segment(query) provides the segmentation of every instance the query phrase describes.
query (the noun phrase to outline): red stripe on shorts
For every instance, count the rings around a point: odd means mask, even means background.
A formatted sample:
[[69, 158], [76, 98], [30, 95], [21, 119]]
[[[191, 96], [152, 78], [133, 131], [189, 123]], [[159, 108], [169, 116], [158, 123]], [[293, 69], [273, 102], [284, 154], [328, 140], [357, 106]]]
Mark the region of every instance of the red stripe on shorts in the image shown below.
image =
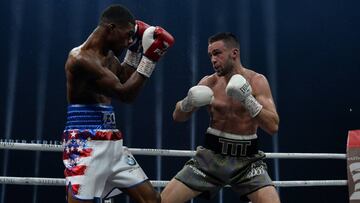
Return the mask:
[[[72, 193], [75, 195], [78, 194], [79, 189], [80, 185], [78, 184], [73, 184], [75, 185], [71, 184]], [[68, 186], [66, 186], [66, 191], [68, 191]]]
[[75, 176], [84, 175], [85, 171], [87, 167], [88, 166], [82, 165], [78, 165], [80, 166], [75, 166], [70, 168], [66, 168], [64, 171], [65, 178], [66, 177]]
[[79, 150], [77, 147], [76, 149], [75, 149], [71, 151], [69, 149], [69, 152], [64, 151], [63, 156], [63, 160], [69, 159], [71, 154], [78, 154], [80, 158], [87, 157], [91, 156], [93, 149], [91, 148], [87, 148]]
[[117, 130], [95, 130], [95, 135], [89, 130], [81, 130], [83, 131], [75, 130], [70, 130], [63, 133], [63, 140], [78, 139], [82, 139], [101, 140], [119, 140], [123, 138], [123, 136], [121, 132]]
[[119, 131], [97, 131], [94, 137], [92, 137], [92, 140], [121, 140], [122, 138], [122, 133]]

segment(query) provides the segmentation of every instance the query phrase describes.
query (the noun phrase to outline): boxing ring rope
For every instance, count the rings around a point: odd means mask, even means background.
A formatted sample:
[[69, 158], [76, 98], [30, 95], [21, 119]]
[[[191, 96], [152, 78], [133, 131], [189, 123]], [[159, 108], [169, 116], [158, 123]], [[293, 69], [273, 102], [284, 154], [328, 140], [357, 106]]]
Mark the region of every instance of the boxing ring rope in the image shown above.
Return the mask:
[[[22, 150], [33, 151], [42, 151], [59, 152], [63, 152], [63, 146], [58, 144], [44, 144], [28, 143], [6, 142], [0, 142], [0, 149]], [[293, 159], [346, 159], [346, 154], [330, 153], [265, 153], [267, 158], [275, 158], [286, 159], [284, 158]], [[180, 150], [158, 149], [134, 148], [129, 148], [130, 152], [134, 155], [162, 156], [185, 157], [190, 157], [195, 155], [195, 151], [185, 150]]]
[[[28, 185], [51, 186], [66, 186], [65, 179], [57, 178], [47, 178], [25, 177], [10, 177], [0, 176], [0, 184], [5, 184], [24, 185]], [[347, 184], [347, 180], [307, 180], [305, 181], [273, 181], [274, 185], [278, 187], [294, 187], [315, 186], [346, 186]], [[165, 187], [166, 185], [169, 181], [151, 181], [152, 185], [155, 187]]]
[[[30, 185], [65, 186], [65, 179], [59, 178], [48, 178], [26, 177], [10, 177], [0, 176], [0, 184]], [[41, 144], [33, 143], [5, 142], [0, 142], [0, 149], [18, 150], [35, 151], [63, 152], [63, 146], [59, 144], [49, 144], [45, 143]], [[346, 159], [346, 154], [328, 153], [266, 153], [266, 158], [295, 159]], [[348, 182], [347, 180], [294, 180], [292, 181], [273, 181], [274, 185], [278, 187], [294, 187], [317, 186], [346, 186]], [[187, 150], [152, 149], [130, 148], [129, 149], [133, 155], [163, 156], [184, 157], [190, 157], [195, 155], [195, 151]], [[151, 181], [154, 187], [163, 187], [170, 181]]]

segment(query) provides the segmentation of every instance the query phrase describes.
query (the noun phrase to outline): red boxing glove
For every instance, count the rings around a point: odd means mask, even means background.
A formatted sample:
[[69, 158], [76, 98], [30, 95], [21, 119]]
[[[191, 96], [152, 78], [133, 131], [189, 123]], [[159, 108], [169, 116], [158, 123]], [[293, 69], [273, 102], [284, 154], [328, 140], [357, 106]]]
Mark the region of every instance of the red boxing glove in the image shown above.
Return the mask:
[[160, 57], [166, 53], [167, 49], [173, 45], [174, 43], [174, 39], [172, 35], [162, 28], [158, 26], [155, 27], [153, 26], [148, 27], [143, 34], [142, 42], [143, 52], [143, 56], [138, 67], [137, 71], [143, 75], [147, 77], [150, 77], [155, 67], [156, 62], [160, 59]]
[[137, 35], [140, 39], [141, 41], [143, 34], [148, 27], [149, 27], [151, 26], [146, 23], [142, 21], [138, 20], [136, 20], [135, 31], [136, 37]]
[[158, 26], [154, 27], [152, 26], [147, 29], [144, 32], [142, 41], [143, 51], [144, 55], [149, 59], [155, 62], [159, 60], [162, 55], [166, 53], [167, 49], [173, 45], [174, 44], [174, 40], [173, 36], [161, 27]]
[[150, 27], [149, 25], [142, 21], [138, 20], [136, 20], [135, 31], [133, 38], [133, 42], [129, 47], [128, 49], [134, 52], [140, 52], [142, 47], [142, 40], [143, 34], [148, 27]]
[[133, 38], [133, 43], [129, 46], [124, 59], [124, 62], [131, 66], [135, 68], [137, 68], [141, 58], [142, 44], [142, 39], [144, 31], [150, 26], [142, 21], [138, 20], [136, 20], [135, 28], [135, 32]]

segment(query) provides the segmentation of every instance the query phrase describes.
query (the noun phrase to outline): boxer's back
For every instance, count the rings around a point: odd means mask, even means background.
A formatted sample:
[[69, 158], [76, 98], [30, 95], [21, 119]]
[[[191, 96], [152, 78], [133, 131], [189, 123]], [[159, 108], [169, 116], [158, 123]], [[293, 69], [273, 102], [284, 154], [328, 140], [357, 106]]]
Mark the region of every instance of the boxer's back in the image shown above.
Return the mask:
[[[110, 103], [110, 97], [105, 96], [102, 92], [101, 88], [98, 87], [96, 83], [97, 77], [96, 72], [94, 75], [91, 69], [96, 68], [103, 69], [108, 67], [103, 65], [106, 58], [101, 57], [93, 51], [89, 50], [82, 50], [81, 46], [75, 48], [70, 52], [66, 63], [65, 68], [67, 83], [67, 98], [69, 103], [76, 104], [92, 104], [99, 103], [106, 104]], [[78, 61], [84, 61], [84, 59], [88, 63], [81, 63]], [[91, 67], [87, 67], [86, 64], [91, 64]]]

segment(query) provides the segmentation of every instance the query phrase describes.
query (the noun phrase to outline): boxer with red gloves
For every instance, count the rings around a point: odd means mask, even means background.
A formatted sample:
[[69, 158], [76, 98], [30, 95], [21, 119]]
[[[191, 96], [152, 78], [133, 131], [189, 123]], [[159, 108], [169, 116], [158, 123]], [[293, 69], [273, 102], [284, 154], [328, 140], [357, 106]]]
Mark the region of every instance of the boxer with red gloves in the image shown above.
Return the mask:
[[[159, 59], [174, 42], [174, 38], [160, 26], [153, 27], [141, 21], [136, 21], [128, 9], [120, 5], [112, 5], [103, 12], [98, 25], [84, 43], [70, 51], [65, 66], [68, 108], [67, 121], [63, 136], [64, 145], [63, 160], [65, 168], [67, 199], [69, 203], [101, 202], [105, 199], [123, 192], [136, 202], [160, 203], [160, 196], [152, 186], [147, 176], [127, 148], [122, 145], [123, 141], [122, 133], [116, 128], [115, 115], [111, 102], [113, 98], [123, 102], [132, 102], [141, 90], [154, 68], [155, 64]], [[121, 54], [124, 49], [128, 49], [122, 65], [117, 57]]]
[[253, 203], [280, 203], [279, 197], [267, 172], [266, 164], [262, 161], [266, 154], [258, 149], [258, 137], [256, 133], [259, 127], [271, 135], [276, 133], [278, 129], [279, 119], [271, 93], [270, 87], [265, 76], [242, 66], [240, 59], [239, 42], [232, 33], [220, 33], [209, 38], [208, 53], [215, 73], [204, 77], [197, 85], [190, 88], [185, 98], [177, 102], [173, 114], [174, 120], [179, 122], [187, 121], [196, 110], [202, 106], [207, 107], [210, 117], [210, 124], [205, 134], [203, 146], [197, 147], [196, 155], [191, 159], [184, 166], [167, 185], [161, 194], [162, 203], [184, 203], [201, 194], [201, 197], [213, 197], [224, 185], [230, 185], [240, 198]]

